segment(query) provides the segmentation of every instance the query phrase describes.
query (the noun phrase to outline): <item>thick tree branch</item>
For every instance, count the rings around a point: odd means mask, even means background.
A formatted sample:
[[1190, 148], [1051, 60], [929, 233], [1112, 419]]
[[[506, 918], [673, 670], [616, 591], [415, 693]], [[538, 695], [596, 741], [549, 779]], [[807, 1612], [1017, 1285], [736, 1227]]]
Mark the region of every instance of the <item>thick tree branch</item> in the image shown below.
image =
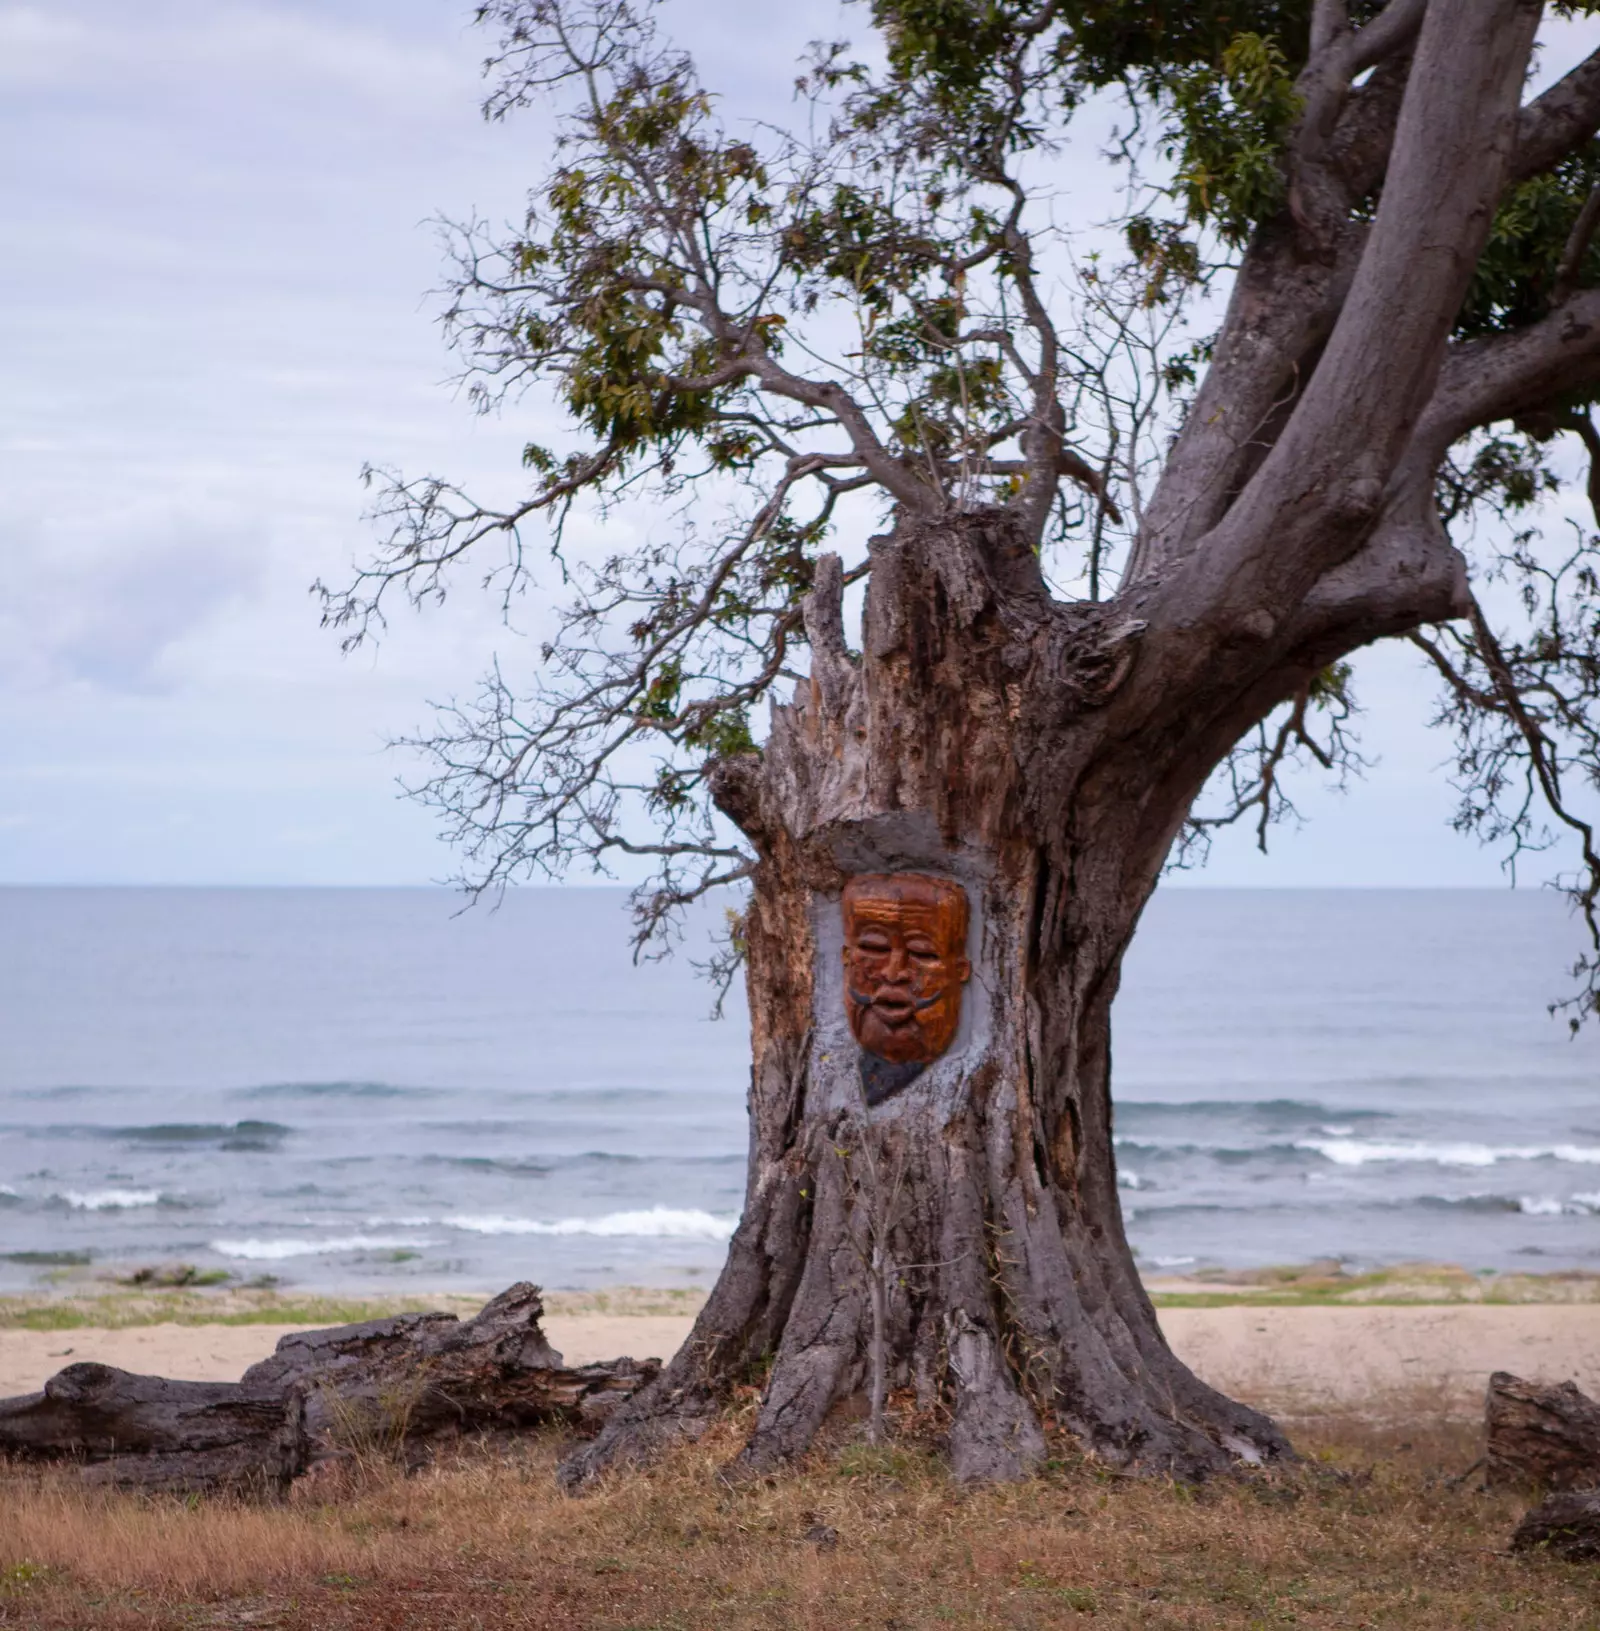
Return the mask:
[[1420, 33], [1378, 215], [1328, 344], [1282, 435], [1202, 550], [1182, 591], [1191, 616], [1196, 605], [1247, 604], [1271, 613], [1294, 608], [1312, 583], [1358, 544], [1380, 513], [1388, 480], [1435, 385], [1448, 334], [1484, 245], [1503, 184], [1521, 84], [1540, 9], [1526, 0], [1485, 0], [1468, 8], [1432, 5]]
[[1302, 389], [1310, 365], [1342, 308], [1368, 236], [1368, 224], [1350, 213], [1383, 175], [1408, 75], [1404, 59], [1385, 62], [1345, 107], [1330, 137], [1304, 146], [1291, 166], [1289, 213], [1259, 229], [1238, 272], [1214, 355], [1152, 497], [1123, 581], [1131, 583], [1156, 572], [1183, 554], [1218, 522], [1251, 469], [1258, 464], [1285, 419], [1280, 409]]
[[1431, 401], [1423, 414], [1406, 460], [1405, 480], [1429, 479], [1449, 446], [1473, 428], [1516, 416], [1576, 387], [1600, 380], [1600, 290], [1582, 290], [1540, 321], [1507, 334], [1456, 343], [1447, 349]]
[[1510, 180], [1518, 183], [1546, 171], [1600, 130], [1600, 52], [1596, 52], [1521, 110], [1517, 123], [1515, 145], [1510, 167]]
[[1336, 5], [1318, 5], [1313, 13], [1311, 54], [1295, 85], [1304, 105], [1291, 151], [1291, 164], [1303, 164], [1315, 157], [1331, 135], [1357, 75], [1410, 46], [1422, 24], [1429, 0], [1393, 0], [1375, 19], [1357, 31], [1351, 31], [1343, 1]]

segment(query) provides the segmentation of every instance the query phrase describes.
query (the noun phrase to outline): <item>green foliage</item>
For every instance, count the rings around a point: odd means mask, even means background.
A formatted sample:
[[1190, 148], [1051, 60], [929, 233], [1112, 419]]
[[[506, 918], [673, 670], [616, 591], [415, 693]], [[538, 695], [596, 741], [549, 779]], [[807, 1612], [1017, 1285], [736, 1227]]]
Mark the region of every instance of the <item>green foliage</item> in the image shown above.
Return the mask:
[[[1600, 141], [1561, 160], [1551, 171], [1534, 177], [1513, 190], [1499, 209], [1455, 329], [1458, 336], [1471, 337], [1516, 329], [1547, 314], [1568, 238], [1587, 196], [1600, 181]], [[1576, 283], [1590, 286], [1600, 278], [1600, 242], [1591, 242], [1577, 269]]]
[[[1127, 246], [1147, 281], [1142, 301], [1147, 307], [1164, 304], [1178, 293], [1200, 281], [1204, 270], [1195, 240], [1175, 223], [1157, 220], [1142, 212], [1130, 218], [1124, 230]], [[1190, 365], [1181, 383], [1192, 383], [1195, 373]]]
[[1546, 451], [1535, 437], [1524, 432], [1483, 434], [1463, 455], [1447, 462], [1440, 474], [1438, 496], [1440, 512], [1448, 521], [1478, 508], [1507, 516], [1524, 510], [1560, 486], [1548, 464]]
[[1315, 674], [1307, 684], [1307, 694], [1309, 702], [1318, 709], [1347, 709], [1353, 706], [1351, 687], [1354, 667], [1347, 661], [1338, 661]]
[[1229, 41], [1215, 65], [1200, 64], [1171, 73], [1167, 85], [1174, 120], [1168, 146], [1176, 164], [1175, 185], [1192, 223], [1213, 223], [1225, 243], [1241, 245], [1253, 228], [1279, 209], [1286, 189], [1281, 157], [1284, 142], [1301, 108], [1287, 60], [1274, 37], [1242, 32]]
[[[1308, 42], [1312, 7], [1310, 0], [1194, 0], [1179, 6], [1163, 0], [1078, 0], [1063, 7], [1063, 16], [1072, 35], [1074, 70], [1088, 86], [1102, 87], [1133, 78], [1150, 85], [1159, 84], [1167, 75], [1202, 68], [1218, 69], [1237, 39], [1249, 35], [1277, 41], [1287, 54], [1291, 72], [1303, 65]], [[1358, 23], [1381, 8], [1381, 0], [1351, 6], [1352, 19]]]
[[[1067, 112], [1089, 91], [1123, 84], [1160, 109], [1176, 172], [1175, 193], [1193, 224], [1213, 223], [1227, 243], [1238, 244], [1281, 206], [1284, 188], [1280, 160], [1284, 139], [1299, 110], [1293, 82], [1304, 61], [1310, 23], [1310, 0], [1209, 0], [1179, 7], [1162, 0], [1081, 0], [1056, 8], [1042, 69], [1054, 108]], [[923, 94], [942, 115], [995, 128], [1012, 87], [1018, 43], [1041, 14], [1037, 7], [998, 4], [991, 0], [873, 0], [873, 19], [885, 33], [892, 70], [909, 94]], [[1009, 133], [1014, 145], [1035, 145], [1050, 133], [1019, 121]], [[1357, 22], [1378, 8], [1376, 3], [1354, 7]]]

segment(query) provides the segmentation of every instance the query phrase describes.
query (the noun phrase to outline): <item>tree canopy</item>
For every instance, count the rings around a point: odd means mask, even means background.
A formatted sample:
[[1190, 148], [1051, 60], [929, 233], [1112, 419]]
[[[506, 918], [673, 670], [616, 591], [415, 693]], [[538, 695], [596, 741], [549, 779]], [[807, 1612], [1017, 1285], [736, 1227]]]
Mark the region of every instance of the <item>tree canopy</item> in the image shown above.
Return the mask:
[[[889, 517], [1000, 509], [1021, 529], [1063, 599], [1136, 613], [1136, 590], [1170, 577], [1240, 517], [1303, 404], [1343, 366], [1334, 331], [1365, 300], [1389, 301], [1397, 348], [1429, 342], [1435, 312], [1405, 305], [1376, 222], [1387, 192], [1448, 194], [1479, 135], [1415, 79], [1449, 67], [1417, 56], [1428, 0], [876, 0], [861, 6], [862, 44], [818, 43], [800, 65], [787, 120], [731, 124], [667, 29], [671, 9], [641, 0], [489, 0], [476, 15], [493, 36], [486, 115], [506, 120], [533, 103], [554, 111], [557, 139], [520, 224], [455, 224], [445, 325], [477, 405], [488, 412], [529, 395], [562, 403], [571, 432], [560, 446], [526, 445], [521, 496], [492, 505], [437, 477], [373, 472], [381, 544], [350, 584], [324, 592], [325, 616], [355, 644], [381, 623], [389, 596], [439, 599], [467, 560], [511, 597], [548, 539], [571, 595], [530, 686], [492, 671], [479, 695], [442, 715], [423, 796], [442, 810], [475, 887], [643, 854], [659, 865], [637, 902], [642, 942], [698, 894], [748, 875], [752, 853], [711, 804], [716, 767], [759, 748], [765, 699], [808, 678], [805, 600], [825, 547], [846, 549], [845, 588], [871, 570], [858, 540]], [[1284, 815], [1290, 765], [1356, 768], [1349, 648], [1380, 637], [1411, 640], [1439, 674], [1438, 724], [1454, 732], [1460, 827], [1520, 855], [1575, 836], [1580, 866], [1564, 880], [1595, 938], [1600, 859], [1586, 813], [1600, 779], [1600, 541], [1555, 503], [1581, 461], [1600, 517], [1600, 244], [1600, 51], [1520, 106], [1484, 231], [1463, 188], [1456, 255], [1473, 242], [1430, 397], [1387, 404], [1369, 393], [1372, 458], [1354, 450], [1343, 514], [1383, 522], [1448, 590], [1360, 625], [1294, 693], [1251, 720], [1185, 828], [1191, 847], [1219, 824]], [[609, 555], [563, 551], [566, 525], [631, 502], [651, 506], [644, 541]], [[1112, 223], [1064, 219], [1067, 180], [1091, 162], [1109, 167], [1118, 201]], [[1571, 23], [1600, 7], [1514, 6], [1516, 73], [1540, 16]], [[1117, 131], [1099, 154], [1074, 135], [1111, 106]], [[1597, 963], [1580, 966], [1574, 1016], [1597, 1008]]]

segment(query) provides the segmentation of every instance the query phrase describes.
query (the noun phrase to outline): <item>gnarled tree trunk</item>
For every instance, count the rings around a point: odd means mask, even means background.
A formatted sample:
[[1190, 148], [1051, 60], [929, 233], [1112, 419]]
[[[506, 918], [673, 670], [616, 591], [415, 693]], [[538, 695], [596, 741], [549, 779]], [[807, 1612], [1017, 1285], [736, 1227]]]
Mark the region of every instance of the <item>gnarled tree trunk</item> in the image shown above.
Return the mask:
[[[1447, 539], [1434, 494], [1439, 464], [1458, 437], [1564, 387], [1600, 343], [1600, 327], [1571, 309], [1506, 338], [1446, 344], [1506, 184], [1527, 171], [1552, 105], [1522, 124], [1518, 101], [1540, 7], [1523, 0], [1468, 5], [1391, 6], [1350, 51], [1415, 34], [1398, 109], [1383, 81], [1364, 105], [1386, 134], [1369, 155], [1357, 127], [1339, 157], [1324, 150], [1357, 60], [1331, 45], [1300, 86], [1315, 102], [1297, 136], [1298, 211], [1258, 233], [1233, 291], [1211, 367], [1143, 516], [1135, 551], [1111, 602], [1065, 603], [1048, 594], [1037, 560], [1061, 449], [1053, 341], [1042, 328], [1041, 397], [1022, 444], [1041, 451], [1006, 508], [975, 510], [954, 490], [919, 505], [915, 475], [862, 438], [861, 461], [901, 507], [895, 532], [872, 543], [861, 655], [845, 651], [839, 562], [823, 558], [804, 612], [814, 666], [791, 706], [776, 710], [764, 754], [723, 761], [715, 791], [759, 855], [747, 930], [753, 1038], [751, 1177], [728, 1265], [685, 1350], [566, 1466], [571, 1483], [696, 1425], [732, 1378], [772, 1365], [743, 1466], [758, 1471], [803, 1450], [833, 1406], [883, 1378], [949, 1410], [950, 1458], [961, 1477], [1014, 1477], [1038, 1459], [1054, 1423], [1112, 1464], [1188, 1475], [1290, 1453], [1274, 1424], [1203, 1386], [1167, 1349], [1121, 1229], [1111, 1139], [1109, 1015], [1124, 951], [1192, 799], [1241, 737], [1355, 647], [1472, 611], [1463, 559]], [[908, 872], [965, 890], [972, 971], [955, 1040], [919, 1074], [874, 1105], [864, 1090], [840, 951], [845, 882]], [[799, 402], [837, 404], [803, 382], [785, 387]], [[1376, 214], [1359, 205], [1382, 178]]]
[[[1189, 745], [1181, 721], [1122, 693], [1142, 625], [1048, 597], [1033, 550], [1000, 511], [909, 522], [874, 542], [861, 656], [844, 647], [839, 561], [825, 556], [805, 611], [814, 669], [791, 706], [776, 710], [766, 751], [725, 766], [716, 793], [761, 855], [746, 923], [753, 1040], [752, 1158], [745, 1210], [723, 1275], [681, 1354], [564, 1468], [572, 1485], [702, 1422], [729, 1385], [771, 1362], [758, 1419], [739, 1465], [760, 1472], [804, 1451], [834, 1406], [892, 1388], [914, 1388], [920, 1405], [947, 1410], [952, 1467], [960, 1478], [1016, 1478], [1044, 1457], [1047, 1428], [1064, 1427], [1111, 1464], [1192, 1476], [1290, 1453], [1275, 1425], [1205, 1386], [1169, 1351], [1133, 1263], [1122, 1225], [1112, 1149], [1109, 1016], [1123, 953], [1192, 796], [1228, 740]], [[954, 1041], [911, 1080], [871, 1104], [848, 1015], [841, 896], [848, 879], [908, 873], [958, 883], [968, 899], [970, 972]]]

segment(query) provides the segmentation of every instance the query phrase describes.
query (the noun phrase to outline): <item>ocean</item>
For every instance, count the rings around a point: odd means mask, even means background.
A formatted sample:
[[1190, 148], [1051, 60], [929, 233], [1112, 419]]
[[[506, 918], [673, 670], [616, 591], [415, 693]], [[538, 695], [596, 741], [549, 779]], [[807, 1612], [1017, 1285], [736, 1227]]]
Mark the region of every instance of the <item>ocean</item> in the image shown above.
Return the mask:
[[[437, 890], [0, 888], [0, 1289], [18, 1290], [63, 1267], [109, 1272], [175, 1261], [312, 1290], [493, 1290], [522, 1277], [553, 1287], [710, 1282], [742, 1202], [747, 1019], [737, 997], [720, 1023], [691, 964], [722, 909], [707, 908], [672, 961], [633, 965], [621, 890], [522, 889], [493, 911]], [[1115, 1010], [1116, 1135], [1128, 1231], [1145, 1267], [1166, 1271], [1340, 1258], [1353, 1268], [1424, 1257], [1484, 1269], [1600, 1268], [1600, 1040], [1546, 1014], [1580, 942], [1559, 897], [1536, 891], [1250, 891], [1167, 888], [1148, 909]]]

